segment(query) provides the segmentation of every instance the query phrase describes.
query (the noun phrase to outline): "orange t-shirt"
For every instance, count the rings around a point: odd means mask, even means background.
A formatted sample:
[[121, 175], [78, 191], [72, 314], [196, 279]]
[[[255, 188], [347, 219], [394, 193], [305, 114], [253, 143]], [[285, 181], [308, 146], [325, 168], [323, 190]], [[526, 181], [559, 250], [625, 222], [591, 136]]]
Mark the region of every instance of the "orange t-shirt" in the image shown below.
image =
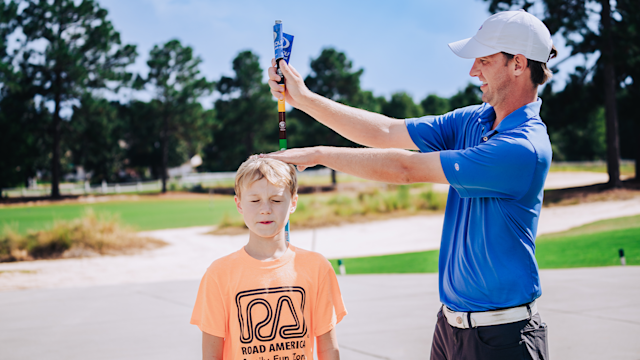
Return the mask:
[[214, 261], [203, 276], [192, 315], [191, 324], [197, 325], [202, 331], [225, 339], [223, 359], [254, 360], [305, 359], [312, 360], [315, 337], [329, 332], [347, 314], [342, 298], [335, 273], [330, 263], [320, 254], [296, 248], [290, 244], [284, 255], [274, 261], [260, 261], [249, 256], [243, 248], [236, 252]]

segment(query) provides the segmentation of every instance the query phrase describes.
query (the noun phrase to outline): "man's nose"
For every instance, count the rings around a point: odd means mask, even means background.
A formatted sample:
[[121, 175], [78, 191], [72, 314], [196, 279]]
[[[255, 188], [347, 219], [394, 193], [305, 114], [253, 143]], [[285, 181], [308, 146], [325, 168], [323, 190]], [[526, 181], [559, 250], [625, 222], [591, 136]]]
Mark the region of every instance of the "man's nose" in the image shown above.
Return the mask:
[[478, 59], [476, 59], [473, 64], [471, 69], [470, 70], [469, 75], [472, 77], [478, 77], [480, 73], [479, 69], [478, 68], [478, 63], [479, 63]]

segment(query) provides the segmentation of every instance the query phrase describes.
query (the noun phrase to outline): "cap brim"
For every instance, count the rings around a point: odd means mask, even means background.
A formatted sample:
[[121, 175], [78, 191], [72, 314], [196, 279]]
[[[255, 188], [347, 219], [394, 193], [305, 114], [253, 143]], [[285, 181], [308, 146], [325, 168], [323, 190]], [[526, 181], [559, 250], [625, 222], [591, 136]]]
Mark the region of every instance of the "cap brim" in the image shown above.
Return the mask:
[[484, 45], [479, 42], [473, 38], [470, 38], [447, 44], [451, 50], [458, 56], [464, 58], [470, 59], [482, 57], [492, 55], [501, 51]]

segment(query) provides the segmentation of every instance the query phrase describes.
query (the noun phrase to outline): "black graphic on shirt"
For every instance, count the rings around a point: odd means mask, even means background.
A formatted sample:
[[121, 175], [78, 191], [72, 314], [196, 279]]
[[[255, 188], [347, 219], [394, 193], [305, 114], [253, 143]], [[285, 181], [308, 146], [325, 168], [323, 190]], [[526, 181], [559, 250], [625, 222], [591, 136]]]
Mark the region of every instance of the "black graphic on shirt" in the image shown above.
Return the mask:
[[304, 314], [306, 295], [303, 287], [275, 287], [271, 288], [250, 290], [241, 292], [236, 295], [236, 303], [240, 328], [240, 341], [246, 344], [256, 340], [265, 342], [274, 340], [278, 334], [282, 339], [292, 339], [305, 337], [307, 330]]

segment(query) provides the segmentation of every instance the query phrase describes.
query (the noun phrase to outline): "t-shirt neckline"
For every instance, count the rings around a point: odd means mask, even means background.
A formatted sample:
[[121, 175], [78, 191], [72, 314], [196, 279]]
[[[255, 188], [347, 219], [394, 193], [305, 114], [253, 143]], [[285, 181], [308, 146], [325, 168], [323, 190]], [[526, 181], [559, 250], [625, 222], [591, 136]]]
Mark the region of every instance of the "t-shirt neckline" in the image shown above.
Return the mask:
[[269, 269], [276, 268], [282, 266], [286, 264], [292, 260], [294, 256], [295, 248], [293, 245], [289, 244], [286, 251], [282, 256], [277, 259], [273, 260], [259, 260], [254, 258], [247, 253], [244, 246], [240, 250], [241, 255], [244, 259], [244, 261], [252, 267], [263, 269]]

